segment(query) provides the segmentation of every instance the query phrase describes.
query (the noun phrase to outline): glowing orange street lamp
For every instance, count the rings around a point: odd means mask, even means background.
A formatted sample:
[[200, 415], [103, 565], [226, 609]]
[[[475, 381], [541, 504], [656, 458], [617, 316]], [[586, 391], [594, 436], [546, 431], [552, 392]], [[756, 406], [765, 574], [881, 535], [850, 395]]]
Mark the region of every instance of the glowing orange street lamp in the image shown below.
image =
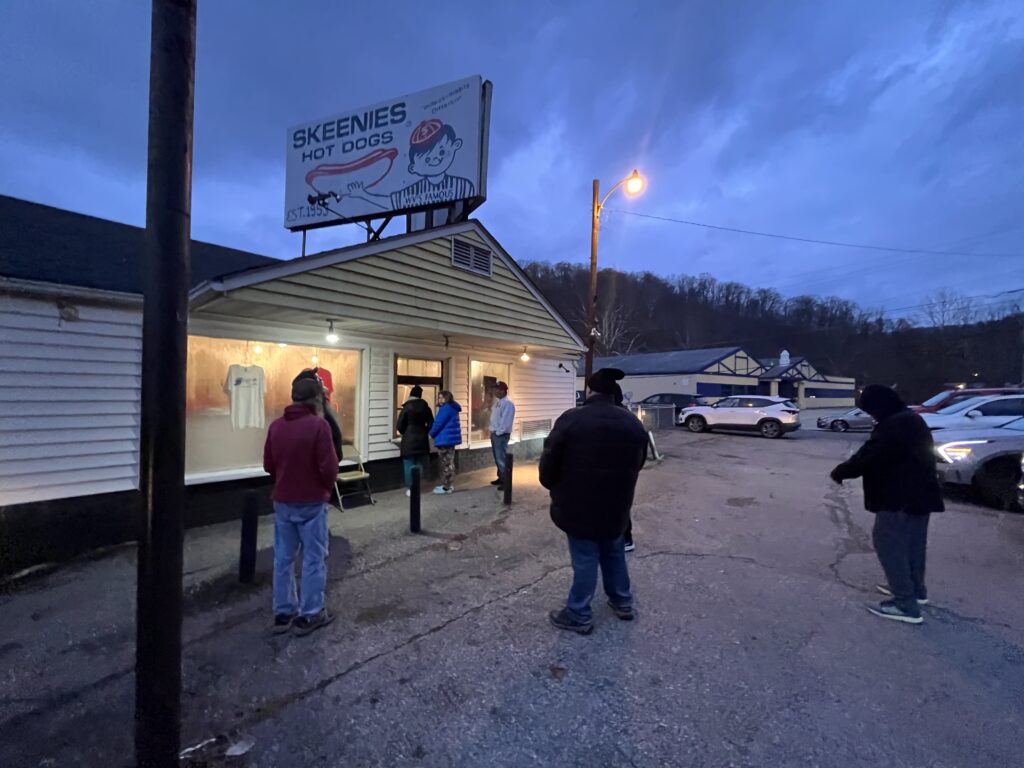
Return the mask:
[[593, 180], [592, 232], [591, 241], [590, 283], [588, 314], [587, 352], [585, 356], [585, 386], [593, 371], [593, 352], [596, 339], [599, 334], [597, 328], [597, 262], [598, 232], [600, 216], [607, 199], [618, 189], [624, 186], [626, 193], [632, 196], [639, 195], [643, 190], [646, 183], [635, 168], [633, 173], [616, 184], [601, 199], [599, 179]]

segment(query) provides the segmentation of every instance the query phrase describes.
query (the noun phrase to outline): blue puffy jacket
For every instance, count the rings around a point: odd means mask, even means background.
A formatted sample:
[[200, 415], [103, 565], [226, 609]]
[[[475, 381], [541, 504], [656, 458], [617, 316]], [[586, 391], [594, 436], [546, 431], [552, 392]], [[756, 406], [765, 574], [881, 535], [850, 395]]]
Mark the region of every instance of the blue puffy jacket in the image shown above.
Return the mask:
[[461, 406], [457, 402], [453, 401], [442, 405], [437, 413], [429, 435], [434, 439], [436, 447], [447, 447], [456, 446], [462, 443], [460, 419]]

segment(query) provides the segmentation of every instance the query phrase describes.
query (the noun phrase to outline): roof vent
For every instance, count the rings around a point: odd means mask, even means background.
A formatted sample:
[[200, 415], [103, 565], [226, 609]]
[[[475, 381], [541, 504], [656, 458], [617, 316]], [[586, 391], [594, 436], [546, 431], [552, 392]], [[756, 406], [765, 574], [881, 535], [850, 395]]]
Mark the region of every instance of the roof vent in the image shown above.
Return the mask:
[[455, 267], [488, 277], [492, 275], [492, 255], [491, 251], [467, 240], [452, 238], [452, 263]]

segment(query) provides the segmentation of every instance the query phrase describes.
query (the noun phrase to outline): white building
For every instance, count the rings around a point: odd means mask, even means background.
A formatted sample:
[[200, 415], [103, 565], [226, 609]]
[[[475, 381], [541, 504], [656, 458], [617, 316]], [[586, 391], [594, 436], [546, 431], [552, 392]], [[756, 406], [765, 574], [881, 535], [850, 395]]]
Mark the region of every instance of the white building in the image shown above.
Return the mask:
[[[232, 501], [240, 487], [267, 485], [260, 461], [267, 427], [289, 401], [292, 378], [306, 367], [326, 369], [344, 437], [365, 459], [376, 489], [395, 485], [400, 472], [394, 425], [397, 412], [413, 384], [421, 384], [428, 400], [440, 389], [450, 389], [463, 407], [462, 468], [490, 462], [488, 421], [493, 383], [506, 380], [517, 409], [512, 442], [519, 455], [536, 452], [557, 416], [574, 405], [575, 365], [583, 344], [480, 222], [469, 221], [284, 261], [193, 241], [193, 285], [189, 322], [186, 466], [190, 525], [235, 517], [239, 511]], [[141, 229], [0, 196], [0, 386], [0, 517], [6, 549], [0, 548], [0, 572], [131, 537], [138, 482], [141, 349]], [[255, 401], [230, 396], [235, 379], [262, 378]], [[330, 328], [340, 337], [334, 343], [325, 340]]]

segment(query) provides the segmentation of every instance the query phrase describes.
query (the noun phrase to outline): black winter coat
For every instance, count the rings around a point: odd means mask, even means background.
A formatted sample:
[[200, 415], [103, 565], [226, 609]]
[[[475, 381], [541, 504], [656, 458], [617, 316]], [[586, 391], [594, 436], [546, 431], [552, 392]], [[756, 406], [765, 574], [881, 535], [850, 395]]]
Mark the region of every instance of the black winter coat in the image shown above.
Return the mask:
[[615, 539], [622, 535], [628, 523], [638, 475], [645, 462], [648, 436], [640, 421], [629, 411], [615, 404], [612, 395], [596, 394], [587, 399], [585, 406], [568, 411], [559, 417], [545, 442], [539, 468], [540, 482], [551, 494], [551, 517], [556, 526], [572, 537], [596, 540]]
[[397, 430], [401, 434], [400, 453], [402, 457], [429, 454], [429, 432], [434, 420], [432, 411], [428, 404], [421, 398], [412, 398], [403, 405], [397, 424]]
[[833, 479], [842, 480], [862, 477], [866, 510], [871, 512], [900, 511], [920, 514], [943, 511], [944, 505], [936, 470], [936, 459], [931, 431], [919, 415], [904, 407], [892, 414], [880, 419], [867, 442], [848, 460], [837, 466], [833, 472]]

